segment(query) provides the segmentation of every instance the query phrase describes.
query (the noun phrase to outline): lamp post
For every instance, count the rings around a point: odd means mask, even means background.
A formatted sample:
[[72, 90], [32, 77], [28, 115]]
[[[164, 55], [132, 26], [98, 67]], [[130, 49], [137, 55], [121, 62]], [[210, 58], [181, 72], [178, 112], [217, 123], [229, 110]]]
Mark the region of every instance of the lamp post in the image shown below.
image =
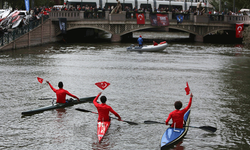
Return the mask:
[[123, 12], [125, 9], [124, 4], [124, 0], [123, 1]]

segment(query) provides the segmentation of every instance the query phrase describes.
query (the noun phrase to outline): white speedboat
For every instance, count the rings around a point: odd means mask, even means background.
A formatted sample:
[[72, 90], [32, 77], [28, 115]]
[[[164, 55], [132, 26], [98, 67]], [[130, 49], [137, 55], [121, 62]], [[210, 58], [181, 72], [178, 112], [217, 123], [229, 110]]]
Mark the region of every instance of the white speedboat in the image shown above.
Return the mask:
[[146, 52], [155, 52], [162, 51], [166, 48], [168, 44], [167, 45], [166, 41], [164, 41], [157, 45], [146, 45], [141, 47], [137, 46], [134, 46], [133, 44], [129, 47], [127, 47], [127, 51], [131, 51]]

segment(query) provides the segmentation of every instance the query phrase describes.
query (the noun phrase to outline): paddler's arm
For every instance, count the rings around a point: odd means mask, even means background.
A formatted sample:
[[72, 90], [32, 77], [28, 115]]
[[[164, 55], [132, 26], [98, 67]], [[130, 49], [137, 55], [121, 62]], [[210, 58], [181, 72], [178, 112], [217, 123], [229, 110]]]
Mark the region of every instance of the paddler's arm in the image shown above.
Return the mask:
[[184, 109], [185, 112], [188, 111], [191, 106], [192, 102], [193, 94], [191, 93], [190, 95], [190, 99], [187, 107], [182, 110], [183, 111]]
[[172, 117], [172, 113], [171, 112], [165, 122], [166, 125], [168, 125], [168, 123]]
[[56, 92], [56, 89], [48, 82], [50, 81], [46, 81], [49, 85], [51, 89], [55, 92]]
[[113, 113], [117, 118], [118, 116], [118, 120], [121, 121], [121, 119], [120, 115], [116, 112], [110, 107], [110, 112]]
[[98, 92], [98, 94], [93, 101], [94, 105], [97, 106], [98, 105], [97, 101], [99, 97], [102, 93], [101, 91], [99, 94]]
[[66, 94], [77, 99], [79, 101], [81, 100], [76, 96], [67, 91], [66, 90]]

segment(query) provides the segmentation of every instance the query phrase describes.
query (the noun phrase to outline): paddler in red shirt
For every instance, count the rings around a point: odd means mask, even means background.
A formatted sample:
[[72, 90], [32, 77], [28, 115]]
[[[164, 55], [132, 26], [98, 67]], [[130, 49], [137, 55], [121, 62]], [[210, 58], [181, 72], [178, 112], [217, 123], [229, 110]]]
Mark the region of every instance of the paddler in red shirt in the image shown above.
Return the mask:
[[57, 99], [56, 103], [66, 103], [66, 95], [68, 95], [75, 98], [79, 101], [80, 101], [78, 97], [70, 93], [66, 90], [63, 89], [63, 82], [59, 82], [58, 85], [59, 89], [55, 89], [49, 82], [50, 81], [46, 81], [54, 92], [56, 93]]
[[106, 104], [107, 99], [106, 96], [101, 96], [100, 99], [102, 103], [102, 104], [97, 103], [97, 101], [99, 97], [101, 94], [101, 92], [100, 92], [93, 101], [93, 102], [96, 107], [98, 111], [99, 117], [98, 116], [98, 121], [110, 121], [109, 112], [113, 113], [117, 118], [118, 116], [118, 120], [121, 121], [121, 118], [118, 113], [115, 112], [112, 108], [112, 107]]
[[171, 118], [173, 122], [171, 126], [172, 127], [179, 128], [183, 128], [183, 122], [184, 124], [183, 118], [184, 120], [184, 114], [188, 111], [191, 106], [192, 102], [192, 97], [193, 97], [192, 93], [191, 93], [189, 102], [187, 107], [181, 110], [180, 110], [182, 106], [182, 102], [180, 101], [176, 101], [174, 105], [176, 109], [177, 110], [175, 110], [171, 112], [166, 120], [166, 124], [167, 126], [169, 121]]

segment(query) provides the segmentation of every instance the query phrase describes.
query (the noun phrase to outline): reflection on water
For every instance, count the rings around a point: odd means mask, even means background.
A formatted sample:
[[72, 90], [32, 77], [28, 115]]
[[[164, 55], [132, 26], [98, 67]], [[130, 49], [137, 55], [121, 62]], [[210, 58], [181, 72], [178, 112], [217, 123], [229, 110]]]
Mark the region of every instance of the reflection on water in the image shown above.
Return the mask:
[[57, 118], [58, 118], [60, 119], [56, 121], [61, 122], [65, 116], [66, 114], [66, 109], [64, 108], [58, 108], [57, 110], [56, 108], [57, 114]]

